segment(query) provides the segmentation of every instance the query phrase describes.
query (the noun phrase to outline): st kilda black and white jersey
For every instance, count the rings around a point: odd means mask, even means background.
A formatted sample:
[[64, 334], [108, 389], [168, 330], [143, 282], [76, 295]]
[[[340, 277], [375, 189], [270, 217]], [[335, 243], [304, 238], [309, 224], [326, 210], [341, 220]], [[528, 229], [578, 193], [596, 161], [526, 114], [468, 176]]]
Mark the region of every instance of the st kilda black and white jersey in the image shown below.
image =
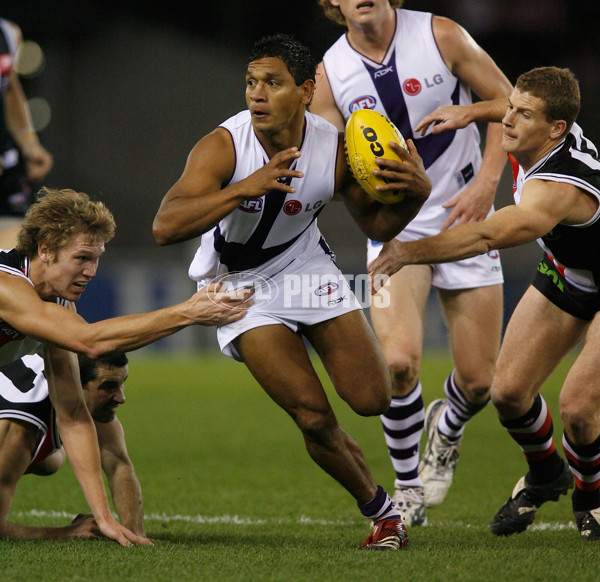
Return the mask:
[[564, 140], [526, 172], [511, 158], [514, 181], [513, 187], [515, 202], [520, 203], [524, 183], [534, 179], [568, 183], [586, 192], [598, 200], [599, 205], [593, 217], [584, 224], [572, 225], [557, 224], [549, 233], [537, 240], [539, 244], [549, 256], [568, 282], [580, 290], [596, 293], [600, 287], [600, 162], [596, 146], [584, 136], [581, 127], [575, 124]]
[[[41, 344], [36, 340], [26, 336], [6, 322], [0, 319], [0, 366], [13, 362], [28, 354], [41, 353]], [[33, 287], [33, 283], [29, 276], [30, 263], [29, 259], [16, 250], [9, 251], [0, 251], [0, 272], [15, 276], [25, 278]], [[56, 302], [61, 305], [66, 306], [67, 302], [59, 298]]]

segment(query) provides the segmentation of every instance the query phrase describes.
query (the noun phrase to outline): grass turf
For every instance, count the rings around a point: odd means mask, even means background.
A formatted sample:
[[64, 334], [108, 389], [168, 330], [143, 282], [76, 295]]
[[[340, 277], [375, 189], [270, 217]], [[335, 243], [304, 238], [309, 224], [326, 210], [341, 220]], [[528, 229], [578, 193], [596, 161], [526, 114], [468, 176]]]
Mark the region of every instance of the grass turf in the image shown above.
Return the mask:
[[[263, 393], [244, 366], [217, 354], [174, 358], [147, 351], [131, 356], [126, 405], [118, 412], [126, 433], [129, 450], [144, 490], [147, 533], [157, 541], [154, 548], [122, 548], [110, 541], [0, 541], [0, 570], [2, 580], [267, 580], [361, 580], [369, 579], [450, 580], [599, 580], [600, 572], [596, 544], [583, 542], [574, 527], [569, 497], [542, 507], [531, 530], [509, 538], [496, 538], [489, 533], [489, 521], [527, 467], [520, 452], [499, 424], [491, 405], [474, 418], [467, 428], [454, 484], [444, 504], [428, 511], [429, 526], [410, 529], [410, 548], [399, 552], [360, 552], [356, 549], [369, 533], [368, 523], [361, 517], [352, 498], [307, 457], [300, 435], [290, 419]], [[10, 519], [24, 523], [61, 525], [87, 507], [69, 466], [51, 477], [26, 476], [18, 487]], [[337, 396], [318, 367], [341, 425], [360, 443], [375, 479], [390, 491], [393, 475], [378, 418], [358, 418]], [[423, 358], [422, 377], [425, 403], [442, 395], [442, 383], [452, 364], [446, 355], [430, 353]], [[558, 391], [569, 361], [557, 370], [542, 391], [554, 416], [556, 442], [561, 442], [557, 407]]]

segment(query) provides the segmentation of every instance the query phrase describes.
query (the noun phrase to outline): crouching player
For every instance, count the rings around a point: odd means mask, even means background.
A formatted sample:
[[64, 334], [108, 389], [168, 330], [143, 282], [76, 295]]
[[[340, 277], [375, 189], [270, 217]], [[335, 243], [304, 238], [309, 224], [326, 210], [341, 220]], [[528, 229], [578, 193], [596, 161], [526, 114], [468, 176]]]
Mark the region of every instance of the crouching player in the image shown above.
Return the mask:
[[[86, 538], [103, 537], [91, 515], [78, 515], [70, 524], [60, 527], [44, 527], [26, 526], [7, 521], [17, 484], [24, 474], [49, 475], [55, 473], [64, 464], [66, 456], [56, 427], [55, 412], [49, 397], [43, 358], [38, 355], [29, 355], [0, 368], [0, 537], [31, 539]], [[144, 537], [142, 491], [127, 451], [122, 425], [115, 415], [116, 408], [125, 402], [123, 387], [128, 374], [128, 360], [126, 354], [112, 354], [95, 361], [82, 355], [78, 356], [84, 399], [96, 427], [103, 470], [107, 478], [115, 508], [122, 524], [136, 534]]]

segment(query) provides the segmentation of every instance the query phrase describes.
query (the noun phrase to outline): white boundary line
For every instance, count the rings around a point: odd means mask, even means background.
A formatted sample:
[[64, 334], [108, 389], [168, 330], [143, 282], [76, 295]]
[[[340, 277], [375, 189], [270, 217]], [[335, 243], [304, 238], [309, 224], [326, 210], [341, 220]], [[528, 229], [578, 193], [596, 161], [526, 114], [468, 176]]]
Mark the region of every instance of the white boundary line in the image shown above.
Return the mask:
[[[217, 516], [187, 515], [158, 513], [154, 512], [144, 515], [144, 521], [175, 522], [181, 522], [207, 524], [212, 524], [216, 523], [238, 525], [262, 525], [275, 523], [280, 524], [290, 524], [336, 526], [358, 525], [359, 520], [352, 521], [315, 519], [310, 517], [304, 516], [294, 519], [271, 518], [267, 519], [253, 518], [228, 514]], [[50, 511], [33, 509], [25, 512], [12, 512], [11, 517], [32, 517], [73, 519], [75, 514], [63, 511]], [[576, 530], [575, 522], [540, 522], [530, 526], [529, 530], [535, 531], [542, 530]], [[435, 521], [424, 527], [448, 527], [481, 528], [485, 526], [475, 525], [460, 521]]]

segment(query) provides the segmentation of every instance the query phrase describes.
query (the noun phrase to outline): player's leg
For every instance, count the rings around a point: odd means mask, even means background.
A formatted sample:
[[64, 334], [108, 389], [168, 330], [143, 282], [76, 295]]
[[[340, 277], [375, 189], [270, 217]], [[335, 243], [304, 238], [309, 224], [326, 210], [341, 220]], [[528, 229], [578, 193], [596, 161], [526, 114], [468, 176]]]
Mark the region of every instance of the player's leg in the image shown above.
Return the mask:
[[589, 327], [583, 346], [567, 375], [560, 394], [560, 415], [564, 427], [563, 448], [575, 478], [575, 489], [571, 498], [576, 522], [583, 538], [590, 540], [600, 540], [600, 357], [600, 315], [597, 314]]
[[[381, 417], [386, 442], [395, 473], [394, 490], [394, 500], [408, 525], [423, 525], [426, 520], [423, 484], [418, 474], [419, 448], [425, 414], [419, 378], [423, 338], [423, 326], [426, 304], [431, 284], [431, 270], [429, 266], [416, 265], [406, 267], [391, 277], [390, 281], [380, 293], [381, 299], [376, 296], [370, 311], [372, 322], [389, 368], [392, 381], [392, 402], [390, 408]], [[386, 301], [385, 293], [390, 293]]]
[[12, 535], [12, 525], [6, 522], [10, 510], [15, 490], [19, 480], [24, 474], [33, 456], [42, 433], [32, 424], [13, 419], [0, 419], [0, 535], [5, 536]]
[[550, 412], [539, 391], [542, 385], [563, 357], [575, 346], [587, 327], [587, 322], [571, 315], [552, 303], [532, 285], [526, 292], [514, 311], [505, 333], [497, 364], [491, 392], [491, 398], [498, 412], [501, 423], [520, 447], [526, 458], [529, 468], [528, 473], [519, 480], [506, 504], [500, 508], [492, 522], [492, 532], [497, 535], [508, 535], [522, 531], [533, 521], [536, 511], [543, 502], [556, 499], [572, 485], [572, 476], [563, 459], [558, 455], [553, 438], [553, 425]]
[[432, 507], [442, 503], [451, 485], [459, 455], [458, 451], [466, 423], [487, 404], [501, 337], [503, 308], [502, 285], [497, 285], [458, 290], [439, 289], [438, 292], [449, 331], [450, 341], [455, 368], [444, 383], [445, 399], [434, 400], [427, 408], [425, 423], [427, 443], [419, 464], [419, 472], [425, 488], [426, 505]]
[[66, 453], [63, 446], [40, 461], [32, 465], [27, 469], [26, 473], [41, 476], [47, 476], [55, 473], [64, 465], [66, 458]]
[[[369, 471], [359, 446], [339, 425], [320, 381], [313, 367], [301, 336], [282, 325], [269, 325], [249, 330], [234, 340], [235, 347], [250, 371], [269, 396], [290, 415], [302, 432], [307, 450], [312, 459], [325, 471], [340, 483], [356, 500], [364, 516], [380, 523], [379, 528], [391, 519], [400, 520], [391, 500], [382, 488], [377, 486]], [[377, 386], [373, 380], [369, 381], [375, 395], [370, 403], [364, 394], [358, 397], [355, 406], [362, 414], [373, 414], [386, 405], [389, 395], [389, 382], [384, 378]], [[362, 341], [371, 341], [366, 333], [362, 333], [359, 325], [357, 336], [346, 335], [345, 342], [346, 346], [353, 344], [356, 351]], [[405, 532], [396, 531], [392, 536], [396, 549], [405, 542]], [[341, 317], [359, 321], [360, 312], [353, 312]], [[326, 361], [327, 369], [333, 369], [334, 376], [340, 376], [336, 366]], [[377, 377], [377, 358], [371, 358], [368, 363], [376, 365], [373, 376]], [[319, 335], [318, 329], [309, 332], [313, 339]], [[358, 368], [356, 364], [348, 372], [348, 376]], [[328, 331], [335, 333], [335, 327], [329, 324]]]

